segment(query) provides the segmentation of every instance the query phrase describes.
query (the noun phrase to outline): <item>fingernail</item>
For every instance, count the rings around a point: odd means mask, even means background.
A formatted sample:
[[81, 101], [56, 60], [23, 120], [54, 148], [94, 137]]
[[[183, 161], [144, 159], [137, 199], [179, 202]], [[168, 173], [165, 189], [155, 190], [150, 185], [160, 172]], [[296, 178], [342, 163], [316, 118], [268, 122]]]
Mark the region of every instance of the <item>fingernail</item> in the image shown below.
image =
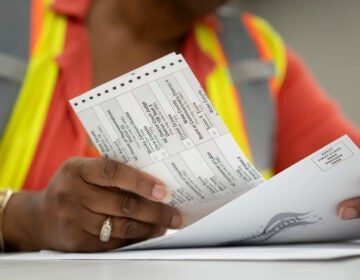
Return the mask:
[[175, 229], [178, 228], [180, 228], [182, 224], [182, 218], [180, 214], [176, 213], [175, 213], [172, 218], [170, 226]]
[[157, 184], [155, 184], [152, 191], [152, 195], [156, 200], [167, 203], [168, 201], [169, 203], [171, 199], [170, 195], [165, 186]]
[[340, 218], [346, 220], [356, 218], [358, 217], [358, 211], [354, 208], [350, 207], [348, 208], [344, 208], [340, 210]]

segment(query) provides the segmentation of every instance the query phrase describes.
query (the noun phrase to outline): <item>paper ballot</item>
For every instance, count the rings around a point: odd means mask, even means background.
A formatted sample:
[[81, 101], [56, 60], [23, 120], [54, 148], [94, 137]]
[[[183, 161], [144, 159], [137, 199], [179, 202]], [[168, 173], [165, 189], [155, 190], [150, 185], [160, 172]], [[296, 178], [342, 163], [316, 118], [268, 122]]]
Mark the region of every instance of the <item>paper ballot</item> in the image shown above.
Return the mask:
[[356, 239], [360, 239], [360, 221], [357, 219], [345, 221], [341, 220], [337, 217], [337, 204], [346, 199], [360, 195], [360, 154], [359, 149], [348, 137], [344, 136], [263, 183], [256, 188], [244, 194], [195, 223], [171, 235], [150, 240], [127, 247], [127, 249], [173, 248], [184, 247], [229, 246], [307, 242], [324, 242]]
[[70, 102], [96, 147], [104, 157], [123, 162], [140, 169], [161, 179], [170, 189], [172, 197], [171, 204], [181, 210], [187, 223], [191, 223], [258, 185], [264, 181], [256, 169], [250, 164], [222, 121], [184, 59], [181, 55], [171, 54], [115, 79], [71, 100]]
[[257, 170], [249, 163], [208, 99], [191, 70], [181, 55], [171, 54], [111, 81], [71, 100], [71, 104], [97, 148], [104, 157], [123, 162], [147, 172], [161, 179], [170, 189], [172, 197], [170, 204], [181, 210], [187, 222], [191, 225], [175, 233], [136, 244], [124, 249], [134, 249], [219, 246], [230, 246], [248, 244], [331, 241], [360, 238], [360, 220], [340, 221], [336, 214], [336, 208], [339, 202], [350, 197], [360, 196], [360, 157], [359, 148], [346, 136], [340, 138], [267, 181], [263, 179]]

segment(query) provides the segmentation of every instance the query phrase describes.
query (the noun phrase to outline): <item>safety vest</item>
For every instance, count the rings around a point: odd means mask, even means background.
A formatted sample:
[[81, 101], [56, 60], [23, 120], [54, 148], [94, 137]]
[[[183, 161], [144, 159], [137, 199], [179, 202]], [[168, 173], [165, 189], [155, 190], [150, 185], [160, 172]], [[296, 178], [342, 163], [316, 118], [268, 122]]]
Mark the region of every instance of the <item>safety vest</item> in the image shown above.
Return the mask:
[[[226, 11], [219, 16], [220, 27], [216, 27], [207, 20], [197, 23], [194, 27], [194, 35], [196, 47], [204, 55], [209, 57], [214, 63], [207, 73], [203, 84], [209, 97], [245, 154], [266, 177], [270, 177], [273, 172], [273, 150], [275, 114], [274, 103], [284, 78], [286, 63], [284, 46], [281, 39], [264, 20], [250, 14], [234, 15]], [[43, 18], [43, 23], [33, 22], [36, 26], [32, 35], [32, 42], [33, 50], [23, 84], [0, 143], [0, 188], [10, 187], [16, 191], [21, 190], [32, 162], [43, 129], [52, 95], [57, 81], [58, 73], [58, 67], [54, 58], [60, 54], [63, 50], [66, 33], [67, 22], [65, 17], [43, 8], [55, 0], [33, 0], [35, 18]]]
[[208, 55], [215, 63], [215, 67], [206, 75], [204, 88], [218, 112], [248, 159], [255, 164], [265, 178], [271, 177], [274, 172], [274, 144], [276, 115], [275, 108], [277, 97], [285, 76], [286, 66], [286, 51], [282, 39], [265, 20], [248, 13], [240, 15], [232, 10], [224, 9], [219, 12], [218, 19], [221, 27], [215, 28], [210, 24], [205, 22], [198, 24], [195, 28], [195, 37], [202, 51]]
[[[40, 28], [40, 21], [33, 21], [34, 30], [32, 36], [32, 52], [24, 80], [21, 89], [7, 125], [1, 139], [0, 146], [0, 186], [3, 188], [11, 187], [15, 191], [21, 190], [23, 183], [25, 180], [37, 147], [45, 121], [54, 88], [57, 80], [58, 68], [54, 58], [62, 52], [66, 31], [66, 19], [53, 13], [49, 10], [45, 9], [46, 5], [50, 5], [53, 0], [33, 0], [33, 18], [41, 18], [44, 21]], [[38, 14], [43, 14], [43, 17], [39, 17]]]

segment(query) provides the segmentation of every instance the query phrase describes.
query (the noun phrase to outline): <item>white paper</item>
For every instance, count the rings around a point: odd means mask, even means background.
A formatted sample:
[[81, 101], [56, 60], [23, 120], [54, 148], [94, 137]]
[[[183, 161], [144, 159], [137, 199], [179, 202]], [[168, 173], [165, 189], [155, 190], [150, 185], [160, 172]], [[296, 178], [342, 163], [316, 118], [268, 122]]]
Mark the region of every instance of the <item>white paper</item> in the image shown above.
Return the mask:
[[339, 202], [352, 197], [360, 196], [360, 157], [359, 148], [346, 136], [342, 137], [265, 182], [258, 172], [245, 158], [242, 152], [205, 95], [198, 82], [181, 55], [172, 54], [122, 76], [71, 100], [72, 105], [93, 141], [103, 156], [124, 162], [149, 173], [163, 180], [171, 189], [173, 199], [171, 204], [179, 208], [188, 220], [195, 223], [173, 234], [139, 243], [118, 250], [220, 246], [236, 246], [250, 244], [317, 242], [347, 240], [360, 238], [360, 220], [341, 221], [337, 216], [337, 206]]
[[34, 253], [17, 253], [0, 255], [0, 261], [9, 260], [27, 260], [31, 261], [36, 260], [220, 260], [224, 261], [229, 260], [253, 260], [257, 261], [274, 260], [326, 260], [360, 256], [360, 243], [324, 243], [322, 244], [304, 244], [282, 245], [252, 246], [231, 247], [219, 248], [202, 248], [180, 249], [129, 251], [97, 253], [66, 253], [50, 251], [45, 251]]
[[249, 163], [215, 110], [182, 56], [171, 54], [111, 81], [71, 100], [70, 102], [96, 147], [104, 157], [123, 162], [147, 172], [161, 179], [171, 190], [172, 200], [170, 204], [180, 209], [188, 224], [195, 221], [264, 181], [258, 171]]
[[127, 247], [124, 249], [136, 249], [190, 247], [223, 246], [237, 246], [251, 244], [306, 242], [319, 242], [356, 239], [360, 238], [360, 219], [345, 221], [337, 218], [337, 206], [341, 201], [353, 197], [360, 196], [360, 156], [359, 149], [346, 135], [335, 141], [265, 182], [256, 188], [246, 193], [195, 223], [173, 234], [150, 240]]

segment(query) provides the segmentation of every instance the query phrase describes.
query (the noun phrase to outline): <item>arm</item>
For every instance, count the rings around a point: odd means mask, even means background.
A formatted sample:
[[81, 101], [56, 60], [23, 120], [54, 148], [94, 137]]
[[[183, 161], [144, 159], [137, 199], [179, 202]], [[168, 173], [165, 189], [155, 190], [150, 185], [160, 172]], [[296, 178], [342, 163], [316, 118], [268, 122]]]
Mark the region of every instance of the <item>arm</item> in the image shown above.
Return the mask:
[[276, 145], [276, 172], [279, 172], [331, 142], [343, 135], [348, 134], [351, 139], [360, 147], [360, 130], [356, 127], [344, 116], [335, 102], [325, 95], [323, 90], [315, 81], [304, 65], [296, 55], [290, 50], [288, 50], [287, 57], [287, 73], [282, 88], [279, 93], [277, 108], [278, 107]]
[[[68, 251], [102, 251], [116, 248], [163, 233], [165, 228], [179, 228], [182, 222], [179, 212], [175, 209], [160, 202], [168, 200], [168, 193], [162, 182], [151, 176], [124, 164], [104, 159], [74, 158], [64, 163], [52, 178], [46, 189], [40, 192], [21, 192], [13, 195], [9, 202], [5, 212], [3, 230], [6, 250], [31, 251], [45, 249]], [[112, 231], [110, 240], [106, 242], [100, 241], [99, 236], [102, 224], [109, 215], [112, 219]]]

